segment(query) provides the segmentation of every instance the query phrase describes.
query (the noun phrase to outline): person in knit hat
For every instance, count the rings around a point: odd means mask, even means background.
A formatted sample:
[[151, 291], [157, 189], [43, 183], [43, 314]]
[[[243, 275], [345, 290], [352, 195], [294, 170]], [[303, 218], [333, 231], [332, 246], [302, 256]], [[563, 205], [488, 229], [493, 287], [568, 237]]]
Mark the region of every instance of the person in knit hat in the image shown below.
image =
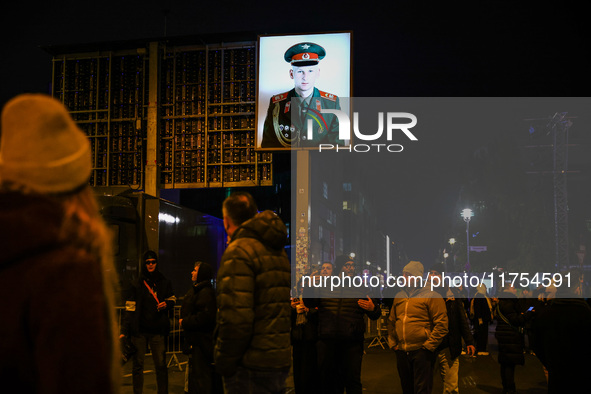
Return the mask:
[[145, 352], [148, 344], [150, 348], [155, 367], [158, 393], [168, 393], [168, 374], [166, 360], [166, 351], [167, 337], [170, 331], [169, 311], [174, 308], [176, 301], [171, 281], [164, 276], [158, 269], [158, 254], [150, 249], [143, 254], [144, 263], [141, 274], [136, 282], [132, 287], [125, 303], [125, 311], [120, 338], [125, 340], [130, 338], [137, 351], [132, 358], [132, 380], [134, 393], [141, 393], [143, 389]]
[[396, 351], [397, 363], [397, 368], [400, 378], [403, 393], [425, 394], [431, 393], [433, 384], [433, 372], [436, 355], [436, 350], [448, 333], [448, 318], [445, 302], [439, 293], [431, 290], [429, 285], [421, 281], [425, 269], [420, 261], [411, 261], [403, 269], [403, 275], [407, 284], [395, 296], [388, 320], [388, 336], [389, 346]]
[[115, 301], [117, 290], [117, 278], [113, 263], [111, 235], [100, 215], [97, 202], [88, 184], [91, 171], [91, 152], [88, 138], [75, 124], [64, 105], [52, 97], [41, 94], [22, 94], [8, 101], [2, 110], [0, 132], [0, 235], [3, 244], [0, 259], [0, 297], [7, 301], [4, 310], [5, 317], [0, 328], [0, 353], [11, 356], [0, 359], [0, 373], [7, 387], [16, 387], [23, 392], [53, 392], [114, 393], [119, 391], [121, 353], [116, 336]]
[[403, 273], [407, 273], [411, 276], [422, 277], [424, 273], [424, 268], [422, 264], [418, 261], [411, 261], [403, 268]]
[[2, 114], [2, 136], [0, 148], [0, 181], [4, 185], [16, 184], [31, 191], [44, 194], [57, 194], [71, 192], [88, 184], [92, 168], [90, 143], [88, 138], [76, 125], [62, 104], [51, 97], [39, 94], [26, 94], [17, 97], [7, 103]]

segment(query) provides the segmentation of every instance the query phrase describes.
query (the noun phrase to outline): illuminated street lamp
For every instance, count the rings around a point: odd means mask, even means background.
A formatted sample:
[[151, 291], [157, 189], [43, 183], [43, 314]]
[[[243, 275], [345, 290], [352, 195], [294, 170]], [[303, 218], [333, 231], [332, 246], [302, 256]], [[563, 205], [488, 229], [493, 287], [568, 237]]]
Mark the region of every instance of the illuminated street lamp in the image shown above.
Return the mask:
[[470, 249], [469, 242], [469, 223], [471, 219], [471, 217], [475, 215], [474, 214], [472, 210], [468, 208], [462, 210], [461, 215], [464, 220], [466, 223], [466, 228], [467, 250], [467, 261], [466, 266], [468, 271], [470, 271], [469, 253]]

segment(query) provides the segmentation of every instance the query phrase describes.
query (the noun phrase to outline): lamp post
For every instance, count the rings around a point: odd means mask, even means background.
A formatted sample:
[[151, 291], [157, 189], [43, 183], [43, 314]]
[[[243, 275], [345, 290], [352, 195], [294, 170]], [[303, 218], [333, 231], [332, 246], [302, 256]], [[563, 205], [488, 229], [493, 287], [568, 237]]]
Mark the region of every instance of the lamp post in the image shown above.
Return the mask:
[[468, 271], [470, 271], [470, 267], [469, 254], [470, 250], [469, 241], [469, 224], [471, 217], [475, 215], [474, 214], [472, 210], [468, 208], [462, 210], [461, 215], [464, 220], [466, 223], [466, 228], [467, 250], [467, 261], [466, 266]]

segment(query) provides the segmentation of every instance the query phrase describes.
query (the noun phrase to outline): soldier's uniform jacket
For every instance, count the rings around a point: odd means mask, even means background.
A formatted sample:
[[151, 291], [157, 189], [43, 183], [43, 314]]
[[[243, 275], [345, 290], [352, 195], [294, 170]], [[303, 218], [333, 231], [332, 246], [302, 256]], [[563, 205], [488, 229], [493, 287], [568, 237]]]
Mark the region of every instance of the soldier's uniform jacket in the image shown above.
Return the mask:
[[[304, 107], [300, 116], [300, 109], [292, 103], [292, 98], [300, 98], [294, 89], [287, 92], [275, 95], [271, 98], [263, 129], [262, 148], [278, 147], [305, 146], [312, 147], [321, 144], [336, 144], [338, 139], [338, 121], [335, 114], [320, 114], [321, 109], [335, 109], [340, 110], [339, 97], [333, 94], [321, 91], [315, 88], [308, 103]], [[309, 140], [307, 134], [308, 119], [312, 120], [313, 139]]]

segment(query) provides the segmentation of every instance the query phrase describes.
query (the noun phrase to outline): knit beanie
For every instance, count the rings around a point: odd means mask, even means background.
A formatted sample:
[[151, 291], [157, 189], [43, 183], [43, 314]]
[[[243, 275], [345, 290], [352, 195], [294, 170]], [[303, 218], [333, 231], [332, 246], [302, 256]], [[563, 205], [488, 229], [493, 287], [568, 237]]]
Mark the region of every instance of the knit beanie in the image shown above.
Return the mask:
[[406, 272], [413, 276], [420, 276], [422, 277], [424, 272], [424, 268], [422, 264], [418, 261], [410, 261], [403, 269], [403, 273]]
[[[137, 278], [140, 282], [146, 279], [153, 281], [160, 275], [158, 267], [158, 257], [156, 251], [149, 250], [143, 253], [143, 264], [141, 268], [141, 275]], [[146, 262], [149, 259], [155, 259], [157, 264], [153, 272], [151, 272], [148, 270]]]
[[435, 263], [432, 267], [431, 265], [430, 271], [433, 271], [438, 273], [439, 274], [443, 274], [441, 273], [445, 272], [445, 265], [442, 263]]
[[38, 193], [59, 193], [70, 192], [88, 183], [92, 169], [90, 143], [86, 134], [79, 129], [72, 119], [64, 105], [52, 97], [41, 94], [22, 94], [12, 99], [4, 106], [1, 116], [0, 143], [0, 184], [10, 181], [25, 186]]
[[156, 263], [158, 263], [158, 256], [156, 252], [151, 250], [149, 250], [144, 253], [143, 258], [144, 264], [148, 259], [152, 259], [156, 260]]
[[334, 270], [336, 273], [340, 273], [345, 263], [351, 261], [355, 262], [353, 261], [355, 260], [348, 255], [340, 255], [335, 258], [334, 265]]

